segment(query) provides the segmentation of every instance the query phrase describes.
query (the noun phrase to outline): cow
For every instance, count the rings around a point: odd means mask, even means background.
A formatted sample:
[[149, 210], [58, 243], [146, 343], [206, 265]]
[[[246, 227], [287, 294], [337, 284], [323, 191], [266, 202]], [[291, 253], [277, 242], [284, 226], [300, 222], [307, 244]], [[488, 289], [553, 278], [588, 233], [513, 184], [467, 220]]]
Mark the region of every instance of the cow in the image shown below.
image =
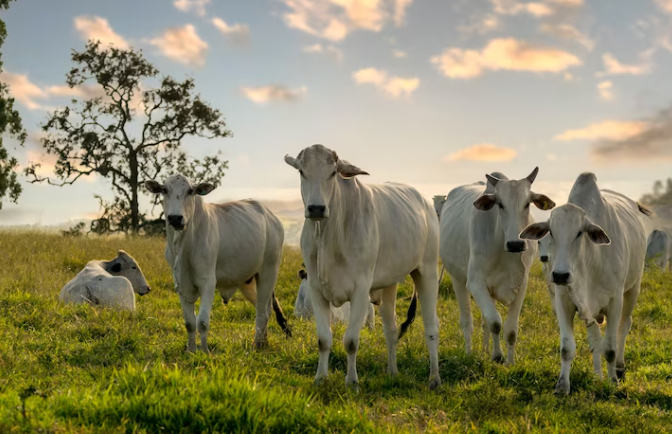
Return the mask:
[[397, 375], [396, 344], [414, 318], [417, 307], [416, 296], [413, 297], [407, 316], [397, 335], [395, 307], [396, 303], [397, 283], [402, 282], [409, 273], [413, 279], [417, 296], [422, 306], [422, 316], [430, 359], [429, 389], [434, 389], [441, 384], [438, 367], [438, 346], [439, 332], [437, 310], [438, 221], [433, 206], [413, 187], [396, 183], [363, 185], [356, 176], [369, 174], [341, 158], [335, 152], [322, 145], [317, 144], [303, 149], [296, 158], [286, 155], [285, 162], [299, 171], [306, 220], [303, 227], [300, 244], [307, 271], [308, 291], [312, 301], [317, 327], [319, 359], [315, 380], [319, 385], [328, 373], [328, 363], [332, 342], [329, 311], [330, 303], [338, 308], [349, 300], [351, 304], [349, 321], [344, 337], [344, 345], [347, 355], [346, 386], [357, 390], [358, 380], [356, 362], [360, 333], [371, 300], [381, 297], [380, 310], [387, 345], [388, 359], [387, 374]]
[[[561, 371], [555, 390], [556, 394], [568, 394], [570, 390], [570, 375], [571, 364], [576, 353], [576, 346], [573, 329], [573, 319], [576, 312], [586, 325], [589, 345], [592, 351], [594, 371], [598, 377], [602, 378], [601, 357], [603, 353], [607, 363], [609, 379], [618, 383], [618, 378], [623, 376], [625, 367], [624, 356], [625, 340], [632, 323], [632, 313], [640, 291], [646, 251], [646, 234], [643, 217], [652, 215], [650, 211], [620, 193], [598, 188], [596, 175], [586, 172], [579, 175], [570, 193], [567, 204], [558, 207], [553, 210], [548, 221], [529, 225], [520, 234], [521, 238], [528, 240], [540, 240], [547, 236], [551, 237], [549, 265], [555, 289], [556, 315], [560, 331]], [[600, 315], [607, 317], [604, 341], [597, 320]]]
[[[254, 344], [258, 348], [267, 345], [266, 332], [271, 308], [275, 313], [277, 322], [287, 336], [291, 336], [291, 331], [274, 292], [281, 260], [284, 230], [280, 221], [267, 207], [252, 199], [216, 204], [205, 203], [202, 197], [214, 190], [215, 186], [210, 183], [193, 184], [187, 177], [179, 174], [168, 177], [163, 184], [150, 180], [145, 182], [145, 186], [151, 193], [163, 196], [163, 209], [166, 216], [166, 242], [165, 257], [173, 272], [175, 289], [179, 296], [188, 337], [187, 350], [192, 353], [196, 350], [195, 335], [197, 327], [200, 334], [201, 350], [208, 353], [207, 337], [210, 326], [210, 317], [216, 288], [226, 304], [238, 289], [256, 309]], [[201, 298], [198, 317], [194, 316], [194, 303]]]
[[444, 204], [446, 200], [446, 196], [444, 195], [436, 195], [434, 196], [433, 197], [433, 201], [434, 207], [438, 217], [440, 218], [441, 211]]
[[[307, 272], [303, 269], [298, 270], [298, 276], [301, 280], [301, 282], [297, 296], [294, 309], [294, 315], [300, 318], [309, 319], [313, 317], [313, 308], [308, 289]], [[331, 319], [331, 323], [338, 322], [347, 322], [350, 310], [350, 302], [346, 301], [341, 307], [337, 308], [330, 304]], [[372, 331], [375, 327], [375, 314], [374, 303], [370, 302], [365, 322], [367, 327]]]
[[134, 258], [123, 250], [118, 250], [116, 258], [109, 261], [99, 260], [89, 261], [84, 268], [62, 288], [58, 299], [64, 303], [80, 304], [87, 303], [94, 305], [106, 306], [131, 311], [135, 311], [135, 294], [144, 295], [150, 292], [150, 288], [139, 266]]
[[536, 244], [519, 238], [520, 231], [533, 221], [529, 208], [531, 203], [542, 210], [552, 209], [556, 204], [545, 195], [532, 192], [531, 188], [539, 169], [535, 168], [530, 175], [520, 180], [509, 180], [503, 173], [495, 172], [486, 176], [487, 184], [480, 182], [458, 187], [449, 192], [446, 202], [441, 213], [440, 231], [440, 256], [446, 270], [451, 276], [460, 311], [460, 325], [464, 334], [466, 354], [471, 354], [472, 346], [473, 322], [469, 293], [473, 296], [483, 315], [483, 351], [488, 352], [490, 335], [493, 343], [492, 359], [498, 362], [504, 362], [500, 341], [502, 319], [495, 306], [495, 300], [508, 307], [508, 314], [503, 329], [508, 345], [507, 361], [509, 365], [514, 364], [519, 317], [526, 292], [530, 267], [536, 255]]
[[654, 229], [648, 237], [646, 256], [646, 260], [651, 262], [663, 270], [666, 268], [672, 272], [672, 235], [671, 237], [672, 230], [667, 231], [659, 229]]
[[549, 268], [549, 257], [550, 237], [546, 237], [538, 241], [539, 258], [542, 264], [542, 272], [550, 298], [552, 307], [554, 313], [555, 315], [555, 293], [553, 283], [552, 284], [551, 272]]

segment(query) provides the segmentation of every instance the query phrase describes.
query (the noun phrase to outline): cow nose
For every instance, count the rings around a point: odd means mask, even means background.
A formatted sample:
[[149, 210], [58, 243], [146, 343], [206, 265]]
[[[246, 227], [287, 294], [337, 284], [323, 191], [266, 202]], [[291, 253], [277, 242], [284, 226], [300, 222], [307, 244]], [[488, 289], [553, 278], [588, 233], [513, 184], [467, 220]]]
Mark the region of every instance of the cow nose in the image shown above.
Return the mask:
[[507, 241], [506, 244], [506, 250], [513, 253], [522, 252], [526, 249], [526, 245], [525, 241], [521, 240], [518, 240], [514, 241]]
[[545, 262], [544, 263], [548, 262], [548, 258], [549, 259], [547, 255], [544, 255], [540, 256], [540, 258], [541, 262]]
[[167, 218], [170, 225], [176, 229], [182, 229], [184, 226], [183, 221], [183, 217], [180, 215], [168, 215]]
[[554, 284], [565, 285], [569, 283], [570, 283], [571, 277], [571, 273], [567, 271], [563, 271], [559, 272], [553, 271], [552, 274]]
[[320, 219], [324, 218], [326, 209], [326, 205], [308, 205], [307, 208], [308, 214], [308, 218], [315, 219]]

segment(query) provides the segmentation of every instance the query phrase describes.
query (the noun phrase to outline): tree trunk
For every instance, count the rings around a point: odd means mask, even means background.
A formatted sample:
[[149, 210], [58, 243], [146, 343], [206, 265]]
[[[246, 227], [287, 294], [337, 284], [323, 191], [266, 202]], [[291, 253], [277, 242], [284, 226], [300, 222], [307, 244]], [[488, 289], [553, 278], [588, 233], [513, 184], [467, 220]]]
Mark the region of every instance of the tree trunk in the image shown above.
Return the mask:
[[131, 204], [130, 202], [131, 214], [131, 233], [135, 235], [139, 232], [139, 220], [138, 187], [138, 165], [137, 154], [135, 151], [131, 151], [129, 156], [130, 174]]

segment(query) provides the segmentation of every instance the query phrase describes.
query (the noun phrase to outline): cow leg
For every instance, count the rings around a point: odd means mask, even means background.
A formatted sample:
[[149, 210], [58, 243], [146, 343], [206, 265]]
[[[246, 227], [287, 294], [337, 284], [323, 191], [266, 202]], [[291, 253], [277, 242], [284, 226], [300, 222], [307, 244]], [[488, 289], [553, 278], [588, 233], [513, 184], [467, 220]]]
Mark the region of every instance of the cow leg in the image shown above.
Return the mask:
[[270, 266], [265, 266], [255, 277], [257, 282], [256, 299], [255, 330], [255, 346], [258, 348], [264, 347], [267, 343], [267, 329], [270, 312], [272, 312], [272, 305], [279, 266], [279, 262]]
[[210, 319], [216, 288], [216, 279], [214, 275], [211, 276], [204, 276], [197, 280], [196, 284], [201, 294], [201, 299], [197, 321], [198, 330], [200, 334], [201, 344], [201, 350], [209, 354], [209, 349], [207, 343], [207, 338], [210, 327]]
[[187, 300], [180, 293], [179, 297], [182, 309], [185, 326], [188, 336], [187, 351], [192, 352], [196, 352], [195, 336], [196, 326], [195, 303]]
[[324, 378], [328, 376], [328, 370], [329, 356], [332, 344], [332, 336], [330, 320], [330, 304], [321, 293], [312, 287], [311, 276], [309, 273], [309, 284], [308, 291], [315, 318], [318, 340], [319, 356], [318, 367], [315, 379], [315, 384], [320, 384]]
[[507, 361], [508, 365], [514, 365], [515, 361], [515, 349], [517, 338], [520, 314], [525, 296], [528, 283], [528, 279], [526, 276], [513, 302], [509, 307], [506, 319], [504, 325], [504, 333], [507, 343]]
[[554, 393], [559, 394], [569, 394], [570, 390], [570, 377], [571, 365], [576, 353], [576, 344], [574, 336], [573, 321], [576, 312], [576, 308], [571, 299], [567, 296], [556, 290], [556, 295], [555, 302], [557, 318], [560, 331], [561, 371]]
[[347, 328], [344, 336], [343, 341], [347, 356], [347, 364], [346, 385], [357, 390], [358, 377], [356, 367], [356, 358], [360, 339], [360, 335], [368, 310], [369, 299], [370, 281], [366, 284], [360, 284], [355, 287], [350, 303], [350, 314]]
[[607, 373], [609, 380], [617, 384], [618, 378], [616, 371], [616, 359], [618, 348], [618, 332], [621, 325], [622, 312], [624, 302], [622, 292], [613, 297], [609, 305], [606, 317], [607, 321], [604, 340], [603, 341], [603, 353], [607, 363]]
[[[383, 324], [383, 328], [387, 345], [388, 360], [387, 375], [395, 375], [398, 373], [396, 356], [396, 346], [398, 341], [396, 319], [396, 306], [397, 284], [384, 288], [382, 296], [382, 302], [380, 306], [380, 313]], [[369, 306], [373, 306], [370, 302]]]
[[472, 351], [473, 323], [473, 318], [471, 308], [471, 302], [469, 293], [464, 283], [453, 279], [454, 291], [458, 302], [460, 314], [460, 326], [464, 336], [465, 342], [465, 350], [467, 355], [470, 355]]
[[490, 343], [491, 335], [488, 324], [486, 319], [482, 314], [481, 323], [483, 333], [482, 344], [482, 350], [486, 355], [490, 354]]
[[439, 327], [437, 313], [438, 292], [437, 277], [437, 267], [434, 259], [434, 263], [423, 268], [414, 271], [410, 274], [414, 281], [416, 291], [420, 302], [426, 342], [429, 352], [430, 363], [429, 390], [435, 389], [441, 385], [438, 360], [439, 332]]
[[[486, 323], [487, 327], [492, 336], [493, 347], [492, 354], [492, 360], [499, 362], [503, 362], [503, 355], [500, 342], [500, 333], [502, 329], [502, 320], [498, 311], [485, 283], [486, 282], [478, 282], [468, 283], [469, 289], [481, 311]], [[486, 337], [484, 332], [484, 346], [486, 341]]]
[[442, 266], [440, 271], [439, 273], [438, 282], [439, 288], [443, 279], [443, 275], [446, 267]]
[[[366, 325], [368, 329], [373, 330], [375, 329], [375, 311], [373, 303], [369, 302], [368, 307], [368, 311], [366, 319]], [[396, 285], [395, 287], [395, 300], [396, 298]]]
[[627, 334], [629, 333], [632, 323], [632, 315], [641, 287], [641, 280], [623, 295], [623, 305], [619, 324], [618, 337], [619, 338], [616, 357], [616, 373], [618, 378], [623, 378], [625, 371], [624, 351]]

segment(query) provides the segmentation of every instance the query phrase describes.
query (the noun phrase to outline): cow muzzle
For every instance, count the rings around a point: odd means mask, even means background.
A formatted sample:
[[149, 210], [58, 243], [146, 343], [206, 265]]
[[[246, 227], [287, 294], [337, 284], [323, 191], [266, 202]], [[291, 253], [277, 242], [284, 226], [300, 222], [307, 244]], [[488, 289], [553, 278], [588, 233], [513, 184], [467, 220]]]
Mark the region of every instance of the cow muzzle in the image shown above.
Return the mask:
[[151, 291], [151, 288], [148, 286], [147, 286], [140, 292], [139, 293], [140, 296], [143, 296], [147, 294]]
[[505, 246], [505, 250], [508, 252], [513, 253], [518, 253], [522, 252], [526, 250], [526, 244], [524, 240], [516, 240], [514, 241], [507, 241]]
[[328, 211], [326, 205], [308, 205], [306, 208], [306, 213], [305, 217], [314, 220], [319, 221], [323, 219], [328, 217]]
[[542, 255], [541, 257], [540, 255], [540, 259], [542, 263], [547, 263], [549, 259], [550, 258], [546, 255]]
[[170, 215], [166, 217], [170, 226], [179, 231], [183, 230], [186, 225], [186, 223], [182, 215]]
[[572, 273], [568, 271], [553, 271], [552, 273], [552, 277], [553, 281], [556, 285], [559, 285], [563, 286], [568, 285], [572, 283], [573, 279]]

